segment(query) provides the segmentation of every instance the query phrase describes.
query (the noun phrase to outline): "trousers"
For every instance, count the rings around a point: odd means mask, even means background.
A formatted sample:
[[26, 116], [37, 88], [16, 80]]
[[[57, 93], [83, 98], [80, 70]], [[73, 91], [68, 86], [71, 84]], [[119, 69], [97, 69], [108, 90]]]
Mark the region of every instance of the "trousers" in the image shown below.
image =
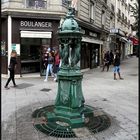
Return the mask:
[[15, 77], [14, 79], [15, 73], [15, 71], [14, 70], [10, 70], [10, 76], [7, 81], [5, 86], [7, 87], [10, 81], [12, 80], [13, 84], [16, 85], [15, 82]]
[[52, 76], [53, 72], [52, 68], [53, 64], [49, 64], [47, 65], [46, 74], [46, 81], [48, 78], [49, 70]]

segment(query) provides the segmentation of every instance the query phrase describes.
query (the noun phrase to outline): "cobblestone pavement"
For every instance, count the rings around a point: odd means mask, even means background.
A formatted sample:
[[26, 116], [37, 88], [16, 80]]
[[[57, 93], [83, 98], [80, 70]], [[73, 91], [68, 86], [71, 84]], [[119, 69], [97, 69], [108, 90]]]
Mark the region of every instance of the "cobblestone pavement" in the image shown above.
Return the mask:
[[[74, 140], [78, 139], [83, 140], [138, 140], [138, 59], [134, 56], [123, 61], [121, 65], [121, 73], [125, 80], [113, 80], [113, 75], [112, 68], [107, 72], [101, 72], [101, 68], [96, 68], [84, 73], [82, 84], [83, 93], [86, 101], [85, 105], [86, 104], [92, 106], [107, 113], [111, 120], [111, 126], [107, 129], [101, 132], [91, 135], [85, 137], [69, 139]], [[62, 140], [62, 138], [58, 138], [52, 137], [47, 136], [38, 131], [33, 127], [31, 113], [32, 115], [33, 111], [41, 107], [53, 104], [56, 96], [57, 88], [57, 84], [50, 78], [48, 82], [44, 82], [44, 76], [39, 78], [24, 78], [16, 79], [16, 82], [19, 86], [16, 88], [12, 87], [12, 83], [10, 83], [11, 89], [7, 90], [3, 88], [5, 83], [7, 79], [2, 78], [2, 93], [1, 97], [2, 99], [2, 140]]]

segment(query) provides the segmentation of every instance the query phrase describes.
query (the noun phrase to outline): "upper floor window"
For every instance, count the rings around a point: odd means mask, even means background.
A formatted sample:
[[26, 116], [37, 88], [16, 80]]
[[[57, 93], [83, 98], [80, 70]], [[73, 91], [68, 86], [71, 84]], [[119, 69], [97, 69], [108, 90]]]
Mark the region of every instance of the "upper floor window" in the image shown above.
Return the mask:
[[118, 7], [118, 15], [120, 18], [121, 14], [121, 11]]
[[104, 0], [105, 3], [107, 3], [107, 0]]
[[62, 0], [62, 5], [68, 7], [71, 3], [69, 0]]
[[130, 26], [130, 20], [128, 20], [128, 26]]
[[127, 25], [127, 17], [125, 15], [125, 22]]
[[91, 2], [90, 7], [90, 16], [91, 22], [94, 22], [95, 18], [95, 11], [96, 13], [95, 8], [95, 3]]
[[122, 0], [122, 5], [126, 4], [125, 3], [125, 0]]
[[125, 3], [125, 9], [127, 9], [127, 3]]
[[102, 20], [101, 18], [102, 25], [105, 25], [106, 19], [106, 13], [103, 9], [102, 11]]
[[124, 20], [124, 13], [122, 13], [122, 20]]
[[112, 16], [110, 16], [110, 28], [113, 28], [114, 26], [114, 20]]
[[113, 4], [111, 4], [111, 10], [114, 12], [115, 9]]
[[29, 8], [35, 8], [37, 9], [40, 8], [38, 9], [45, 8], [47, 7], [47, 1], [45, 0], [26, 0], [26, 7]]

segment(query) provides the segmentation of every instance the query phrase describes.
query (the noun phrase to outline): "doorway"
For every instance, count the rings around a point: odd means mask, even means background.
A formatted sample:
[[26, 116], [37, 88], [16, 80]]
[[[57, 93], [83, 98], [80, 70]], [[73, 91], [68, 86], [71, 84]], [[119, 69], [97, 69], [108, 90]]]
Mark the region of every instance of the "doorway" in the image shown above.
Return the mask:
[[100, 59], [99, 55], [100, 57], [99, 51], [100, 53], [100, 45], [98, 44], [91, 44], [90, 47], [91, 45], [90, 50], [90, 69], [96, 68], [98, 65], [99, 67], [100, 61], [99, 62]]
[[44, 75], [44, 71], [45, 67], [43, 65], [43, 53], [44, 53], [43, 51], [46, 46], [49, 47], [50, 47], [50, 39], [46, 38], [45, 39], [39, 38], [21, 38], [21, 47], [20, 51], [21, 57], [20, 56], [21, 60], [21, 75], [24, 74], [34, 73], [38, 73], [40, 76]]
[[80, 63], [81, 69], [85, 69], [90, 68], [90, 48], [89, 43], [85, 42], [82, 42], [81, 45], [81, 65]]

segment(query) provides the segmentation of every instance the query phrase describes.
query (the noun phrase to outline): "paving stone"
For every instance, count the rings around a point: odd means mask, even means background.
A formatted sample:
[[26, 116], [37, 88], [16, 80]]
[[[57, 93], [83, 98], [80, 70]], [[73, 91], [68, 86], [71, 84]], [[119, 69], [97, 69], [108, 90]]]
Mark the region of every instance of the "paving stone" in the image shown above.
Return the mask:
[[[113, 80], [112, 65], [109, 72], [101, 72], [101, 68], [94, 69], [84, 74], [82, 85], [83, 93], [86, 100], [85, 104], [89, 105], [97, 109], [94, 115], [101, 115], [103, 110], [111, 119], [111, 126], [107, 129], [99, 133], [85, 137], [72, 138], [68, 140], [138, 140], [138, 74], [137, 76], [138, 70], [138, 59], [134, 57], [131, 58], [121, 63], [121, 72], [125, 80]], [[31, 114], [37, 109], [44, 106], [51, 105], [55, 103], [55, 99], [57, 92], [57, 83], [52, 81], [44, 82], [44, 77], [39, 78], [26, 78], [16, 79], [16, 83], [20, 85], [24, 85], [19, 88], [17, 89], [12, 87], [8, 90], [2, 89], [2, 140], [65, 140], [65, 138], [58, 138], [47, 136], [42, 133], [38, 131], [33, 127]], [[40, 91], [42, 88], [52, 89], [47, 93]], [[2, 88], [7, 81], [7, 79], [2, 78]], [[28, 83], [28, 87], [25, 85], [25, 83]]]

